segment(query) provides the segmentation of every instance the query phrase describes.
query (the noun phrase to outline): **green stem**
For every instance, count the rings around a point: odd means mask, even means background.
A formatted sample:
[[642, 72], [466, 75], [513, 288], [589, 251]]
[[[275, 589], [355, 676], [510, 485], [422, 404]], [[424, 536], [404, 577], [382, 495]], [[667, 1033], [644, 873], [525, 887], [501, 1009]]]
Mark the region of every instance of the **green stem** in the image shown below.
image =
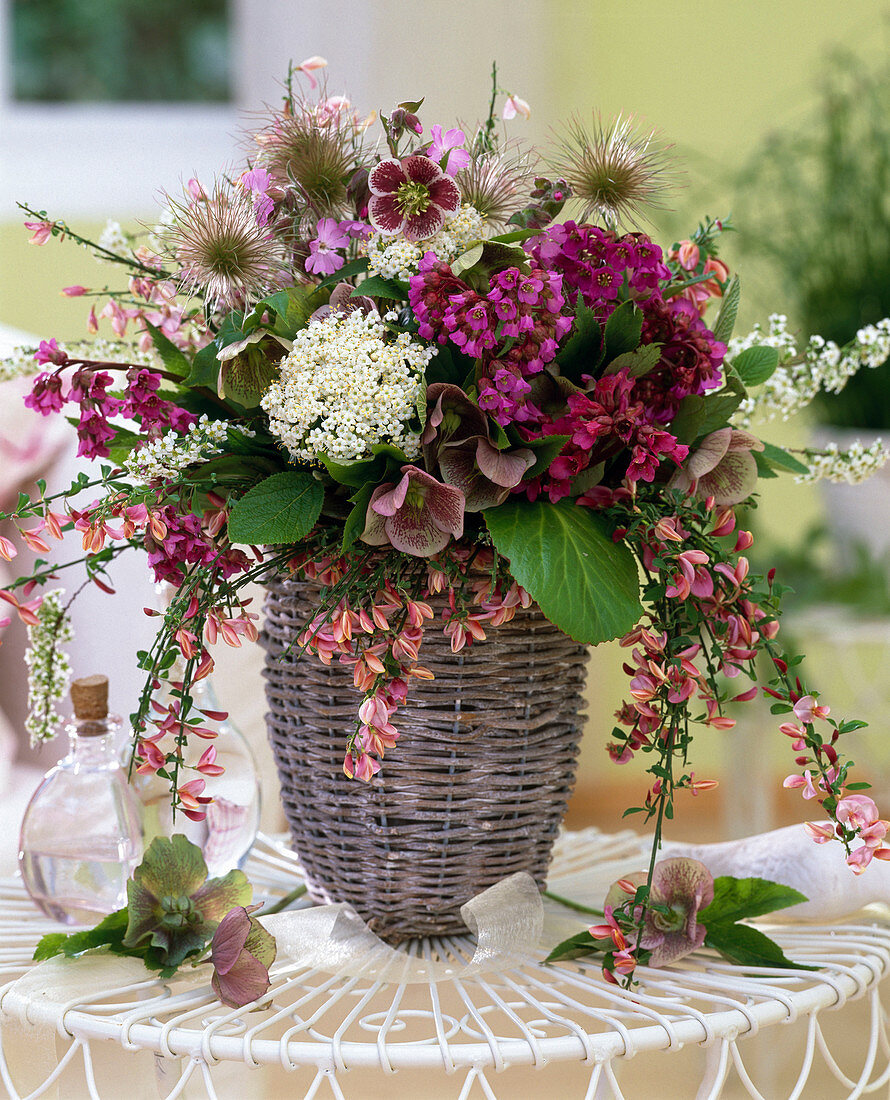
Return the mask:
[[580, 913], [604, 917], [605, 915], [603, 910], [586, 906], [548, 890], [542, 891], [543, 896], [565, 907]]
[[256, 914], [260, 917], [271, 915], [282, 911], [286, 909], [295, 901], [304, 896], [307, 892], [307, 886], [303, 884], [296, 887], [277, 901], [266, 906]]

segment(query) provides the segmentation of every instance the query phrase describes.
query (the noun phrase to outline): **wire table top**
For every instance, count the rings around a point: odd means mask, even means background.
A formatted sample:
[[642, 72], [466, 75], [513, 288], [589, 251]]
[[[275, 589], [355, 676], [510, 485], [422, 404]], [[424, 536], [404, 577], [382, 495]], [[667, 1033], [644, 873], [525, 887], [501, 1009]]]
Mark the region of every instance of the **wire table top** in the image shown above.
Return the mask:
[[[511, 961], [507, 968], [436, 983], [395, 984], [276, 962], [270, 991], [256, 1009], [227, 1009], [209, 987], [209, 967], [198, 968], [184, 980], [163, 981], [131, 967], [121, 979], [112, 967], [132, 961], [90, 958], [42, 963], [42, 985], [23, 989], [37, 938], [59, 927], [36, 911], [17, 879], [0, 882], [0, 1010], [3, 1014], [0, 1076], [12, 1100], [52, 1095], [65, 1074], [78, 1074], [80, 1091], [62, 1094], [100, 1100], [123, 1095], [103, 1088], [95, 1071], [95, 1049], [103, 1039], [127, 1052], [149, 1051], [155, 1055], [156, 1094], [169, 1100], [195, 1096], [218, 1100], [249, 1095], [222, 1082], [229, 1063], [289, 1072], [287, 1096], [367, 1098], [370, 1080], [419, 1069], [450, 1087], [436, 1096], [532, 1096], [532, 1091], [500, 1093], [498, 1074], [515, 1066], [543, 1070], [534, 1082], [545, 1088], [551, 1067], [573, 1063], [580, 1074], [577, 1097], [621, 1099], [621, 1063], [634, 1056], [698, 1045], [708, 1049], [697, 1086], [699, 1100], [717, 1100], [732, 1081], [733, 1095], [762, 1096], [746, 1066], [742, 1041], [762, 1030], [798, 1020], [806, 1031], [801, 1060], [788, 1096], [827, 1096], [826, 1091], [805, 1092], [811, 1074], [829, 1072], [848, 1098], [875, 1093], [890, 1083], [890, 1044], [877, 986], [890, 967], [890, 926], [876, 916], [834, 926], [784, 923], [770, 931], [792, 959], [821, 967], [818, 971], [742, 970], [703, 950], [666, 969], [638, 968], [639, 984], [630, 992], [605, 982], [596, 963], [579, 961], [543, 966], [543, 953]], [[629, 832], [612, 836], [592, 829], [559, 837], [548, 884], [555, 893], [598, 905], [608, 884], [644, 862], [640, 838]], [[274, 898], [292, 889], [299, 874], [294, 857], [281, 841], [261, 836], [246, 869], [259, 895]], [[869, 1011], [856, 1073], [842, 1070], [831, 1051], [832, 1026], [823, 1028], [819, 1014], [864, 999]], [[39, 1081], [33, 1056], [27, 1090], [20, 1092], [11, 1050], [15, 1034], [50, 1036], [55, 1054]], [[425, 958], [465, 963], [474, 953], [470, 935], [410, 942], [403, 949]], [[52, 974], [70, 966], [91, 967], [88, 985], [71, 996], [52, 992]], [[8, 1027], [13, 1000], [19, 1030]], [[387, 1093], [398, 1094], [398, 1076]]]

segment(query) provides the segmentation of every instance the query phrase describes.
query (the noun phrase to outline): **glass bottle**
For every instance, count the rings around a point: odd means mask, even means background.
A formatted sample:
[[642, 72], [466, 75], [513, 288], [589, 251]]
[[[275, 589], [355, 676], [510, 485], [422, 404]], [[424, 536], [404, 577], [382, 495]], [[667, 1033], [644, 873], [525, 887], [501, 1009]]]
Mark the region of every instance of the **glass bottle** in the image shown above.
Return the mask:
[[70, 689], [75, 719], [66, 727], [70, 739], [69, 754], [47, 773], [29, 802], [22, 822], [19, 847], [19, 864], [25, 886], [38, 907], [51, 918], [69, 924], [88, 924], [127, 904], [126, 883], [142, 857], [143, 846], [140, 807], [120, 763], [117, 745], [122, 720], [108, 714], [108, 679], [103, 676], [91, 676], [75, 681]]
[[[221, 776], [201, 776], [205, 781], [204, 794], [212, 797], [204, 821], [194, 822], [181, 813], [173, 817], [169, 782], [155, 775], [132, 773], [131, 784], [142, 806], [145, 846], [155, 837], [182, 833], [201, 848], [211, 878], [243, 865], [256, 838], [260, 823], [261, 797], [257, 768], [250, 746], [241, 732], [228, 719], [218, 720], [201, 717], [201, 726], [216, 731], [216, 739], [205, 740], [192, 736], [182, 756], [187, 766], [196, 764], [204, 750], [212, 743], [217, 749], [216, 763], [225, 769]], [[220, 707], [212, 685], [207, 678], [191, 683], [189, 690], [195, 708], [201, 711], [219, 711]], [[182, 669], [174, 665], [167, 674], [174, 681], [181, 677]], [[162, 705], [169, 700], [160, 692], [155, 697]], [[188, 772], [188, 777], [197, 777], [200, 773]], [[129, 760], [129, 744], [125, 751]]]

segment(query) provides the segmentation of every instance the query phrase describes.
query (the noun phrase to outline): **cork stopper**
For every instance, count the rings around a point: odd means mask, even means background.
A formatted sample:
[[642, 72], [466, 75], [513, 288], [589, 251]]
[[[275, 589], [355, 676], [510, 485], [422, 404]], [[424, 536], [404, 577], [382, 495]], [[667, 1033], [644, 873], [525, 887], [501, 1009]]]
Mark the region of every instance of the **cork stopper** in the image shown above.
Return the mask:
[[75, 718], [79, 721], [99, 721], [108, 717], [108, 678], [103, 675], [92, 675], [74, 681], [71, 685], [70, 693], [74, 709]]

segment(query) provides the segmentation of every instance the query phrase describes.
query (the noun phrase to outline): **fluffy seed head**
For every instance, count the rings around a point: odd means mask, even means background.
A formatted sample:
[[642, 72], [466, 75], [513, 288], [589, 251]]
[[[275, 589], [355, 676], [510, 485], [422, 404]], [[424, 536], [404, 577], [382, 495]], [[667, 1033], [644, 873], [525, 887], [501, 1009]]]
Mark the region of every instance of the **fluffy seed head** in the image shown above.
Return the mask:
[[357, 129], [351, 117], [339, 112], [322, 111], [318, 108], [300, 103], [292, 110], [276, 113], [269, 124], [254, 137], [260, 148], [257, 163], [268, 169], [276, 183], [283, 188], [294, 191], [301, 205], [308, 206], [315, 217], [341, 216], [346, 208], [348, 183], [357, 166], [363, 159], [358, 143]]
[[511, 216], [526, 206], [534, 183], [534, 172], [527, 156], [508, 147], [498, 153], [487, 153], [476, 157], [464, 168], [457, 173], [455, 179], [461, 193], [463, 203], [474, 208], [485, 220], [487, 224], [498, 227], [506, 226]]
[[575, 197], [583, 204], [582, 220], [601, 220], [608, 228], [637, 227], [640, 220], [648, 220], [643, 212], [644, 207], [660, 208], [664, 206], [662, 196], [670, 184], [670, 167], [665, 149], [658, 144], [655, 131], [644, 133], [635, 131], [632, 119], [618, 117], [606, 124], [595, 114], [590, 127], [576, 117], [571, 120], [557, 137], [556, 151], [548, 160], [549, 166], [569, 184]]
[[245, 306], [285, 283], [289, 274], [287, 246], [280, 234], [258, 224], [252, 195], [241, 188], [220, 179], [210, 193], [201, 192], [199, 197], [190, 196], [183, 201], [168, 198], [171, 215], [163, 229], [162, 250], [178, 268], [178, 279], [182, 290], [187, 293], [203, 293], [210, 307], [218, 309]]

